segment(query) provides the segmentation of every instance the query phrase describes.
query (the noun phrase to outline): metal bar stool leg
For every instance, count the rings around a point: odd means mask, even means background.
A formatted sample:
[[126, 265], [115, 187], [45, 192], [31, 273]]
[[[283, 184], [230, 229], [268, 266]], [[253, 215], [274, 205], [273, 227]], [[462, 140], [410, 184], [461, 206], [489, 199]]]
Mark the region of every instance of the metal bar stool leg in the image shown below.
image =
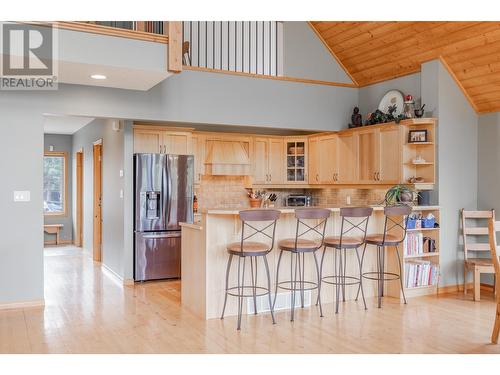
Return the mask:
[[[250, 257], [251, 273], [252, 291], [253, 295], [254, 309], [254, 313], [256, 316], [257, 312], [256, 292], [256, 281], [257, 277], [256, 273], [254, 278], [254, 274], [253, 257]], [[255, 274], [257, 271], [257, 259], [255, 262]]]
[[302, 284], [302, 268], [301, 261], [302, 263], [301, 254], [299, 253], [297, 253], [298, 267], [298, 277], [299, 285], [300, 301], [302, 309], [303, 307], [303, 303]]
[[271, 284], [269, 268], [266, 255], [264, 255], [263, 258], [267, 276], [268, 288], [268, 295], [270, 310], [273, 324], [277, 324], [276, 323], [274, 315], [274, 304], [271, 304]]
[[316, 254], [316, 250], [313, 254], [316, 268], [318, 280], [318, 292], [317, 304], [319, 304], [320, 312], [320, 317], [323, 317], [323, 314], [321, 302], [321, 273], [317, 258]]
[[382, 294], [381, 289], [383, 288], [382, 277], [382, 268], [381, 261], [382, 263], [381, 256], [381, 247], [377, 245], [377, 262], [378, 282], [378, 308], [381, 308], [381, 302]]
[[358, 300], [358, 296], [360, 289], [361, 291], [361, 293], [364, 305], [365, 310], [367, 310], [367, 309], [362, 282], [363, 277], [362, 274], [362, 264], [359, 255], [358, 248], [355, 249], [355, 250], [359, 268], [359, 280], [358, 293], [356, 297], [356, 301]]
[[400, 258], [398, 246], [396, 246], [396, 253], [398, 258], [399, 272], [399, 277], [401, 289], [403, 296], [405, 305], [407, 302], [405, 295], [404, 289], [403, 282], [401, 277], [402, 273], [401, 258]]
[[[339, 249], [335, 249], [334, 251], [335, 255], [335, 259], [336, 267], [334, 271], [335, 273], [335, 279], [334, 277], [335, 283], [336, 296], [335, 303], [335, 311], [336, 315], [338, 313], [340, 298], [340, 288], [341, 290], [340, 281], [340, 277], [342, 264], [341, 255], [341, 250]], [[337, 263], [337, 260], [337, 255], [339, 255], [339, 259]], [[338, 252], [339, 254], [336, 253]]]
[[381, 265], [382, 273], [381, 271], [382, 277], [382, 283], [381, 296], [384, 297], [384, 292], [385, 274], [385, 246], [382, 246], [381, 249]]
[[[320, 265], [319, 280], [322, 281], [322, 277], [323, 265], [324, 258], [326, 250], [326, 246], [324, 246], [321, 258]], [[318, 305], [320, 301], [320, 296], [318, 292], [318, 294], [316, 304], [317, 305]], [[316, 259], [316, 256], [315, 257]]]
[[229, 257], [226, 270], [226, 277], [225, 296], [222, 314], [221, 315], [221, 319], [223, 319], [227, 302], [228, 292], [229, 285], [228, 287], [229, 279], [230, 269], [233, 257], [232, 253], [231, 255], [230, 253]]
[[[283, 251], [280, 251], [280, 253], [278, 259], [277, 267], [276, 272], [276, 278], [275, 289], [275, 293], [273, 302], [272, 306], [272, 310], [274, 310], [276, 300], [278, 292], [279, 274], [280, 265], [282, 257]], [[267, 263], [267, 260], [266, 261]]]
[[245, 269], [246, 261], [246, 257], [243, 257], [243, 262], [242, 277], [241, 282], [241, 284], [239, 279], [238, 281], [238, 290], [239, 294], [238, 299], [239, 306], [238, 307], [238, 323], [237, 330], [240, 330], [241, 326], [243, 304], [244, 296], [243, 298], [244, 291]]
[[[360, 268], [360, 277], [363, 278], [363, 274], [362, 272], [364, 260], [366, 249], [367, 244], [365, 242], [361, 259]], [[358, 299], [359, 293], [361, 289], [362, 285], [361, 284], [358, 286], [358, 290], [356, 296], [356, 300]]]
[[[347, 252], [345, 248], [343, 250], [344, 255], [343, 264], [342, 283], [342, 290], [343, 302], [345, 302], [346, 301], [345, 296], [345, 292], [346, 274], [346, 263], [347, 255], [346, 257]], [[342, 251], [341, 249], [341, 253], [342, 255]]]
[[291, 320], [293, 323], [294, 319], [295, 298], [296, 292], [296, 284], [297, 272], [298, 258], [298, 254], [294, 253], [296, 254], [295, 266], [295, 270], [293, 270], [293, 262], [294, 252], [291, 252], [291, 288], [290, 286], [291, 292]]

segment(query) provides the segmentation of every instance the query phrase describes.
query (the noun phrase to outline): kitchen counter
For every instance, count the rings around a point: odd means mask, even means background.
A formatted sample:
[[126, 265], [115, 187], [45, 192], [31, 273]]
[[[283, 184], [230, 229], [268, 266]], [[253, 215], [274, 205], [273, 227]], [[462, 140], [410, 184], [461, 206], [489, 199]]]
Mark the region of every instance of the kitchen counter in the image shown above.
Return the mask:
[[[201, 213], [199, 222], [192, 224], [182, 223], [182, 266], [181, 303], [185, 307], [204, 320], [220, 317], [224, 300], [225, 289], [225, 275], [228, 258], [226, 244], [241, 240], [241, 222], [238, 217], [239, 209], [207, 209]], [[296, 221], [293, 208], [279, 207], [282, 214], [277, 223], [274, 249], [267, 256], [271, 274], [272, 291], [274, 295], [275, 273], [279, 252], [276, 245], [280, 239], [295, 237]], [[374, 206], [374, 212], [369, 221], [368, 233], [382, 233], [384, 225], [383, 206]], [[333, 211], [326, 228], [326, 235], [339, 235], [341, 219], [339, 213], [340, 207], [326, 207]], [[376, 252], [374, 247], [368, 246], [364, 260], [363, 272], [374, 271], [376, 267]], [[346, 263], [347, 275], [358, 275], [359, 269], [355, 252], [349, 250]], [[387, 251], [385, 259], [387, 272], [400, 272], [395, 251]], [[399, 281], [386, 282], [384, 295], [401, 299]], [[312, 258], [306, 259], [305, 272], [305, 280], [315, 280], [316, 273]], [[326, 284], [322, 284], [322, 301], [326, 304], [333, 301], [333, 286]], [[363, 283], [366, 298], [375, 296], [377, 292], [376, 283], [365, 279]], [[332, 250], [328, 250], [324, 262], [323, 275], [331, 275], [333, 268]], [[237, 315], [237, 298], [228, 297], [226, 316]], [[290, 270], [289, 255], [284, 254], [281, 265], [280, 280], [284, 280], [288, 273], [283, 270]], [[346, 290], [346, 301], [355, 299], [357, 286], [348, 286]], [[439, 210], [439, 206], [415, 206], [413, 211]], [[258, 285], [265, 285], [264, 272], [260, 270], [258, 278]], [[230, 286], [236, 285], [236, 273], [231, 271]], [[311, 291], [310, 298], [313, 310], [317, 291]], [[233, 259], [232, 271], [237, 268]], [[362, 304], [361, 300], [356, 302], [361, 309]], [[331, 304], [326, 313], [331, 313]], [[290, 293], [280, 289], [279, 293]], [[244, 314], [247, 305], [245, 301]], [[399, 251], [402, 256], [401, 245]], [[257, 238], [257, 241], [266, 240]], [[285, 301], [286, 297], [279, 300]], [[263, 270], [260, 263], [259, 268]]]
[[[216, 208], [212, 209], [207, 209], [202, 211], [202, 214], [219, 215], [237, 215], [242, 210], [250, 210], [253, 208], [231, 209]], [[294, 213], [296, 207], [271, 207], [268, 209], [273, 209], [281, 211], [281, 213], [286, 214]], [[439, 206], [413, 206], [413, 211], [431, 210], [435, 210], [439, 209]], [[340, 212], [340, 207], [322, 206], [314, 206], [320, 208], [325, 208], [329, 209], [333, 212]], [[378, 205], [372, 205], [374, 211], [383, 211], [384, 206]], [[301, 206], [296, 208], [302, 208]], [[354, 205], [350, 207], [355, 207]]]

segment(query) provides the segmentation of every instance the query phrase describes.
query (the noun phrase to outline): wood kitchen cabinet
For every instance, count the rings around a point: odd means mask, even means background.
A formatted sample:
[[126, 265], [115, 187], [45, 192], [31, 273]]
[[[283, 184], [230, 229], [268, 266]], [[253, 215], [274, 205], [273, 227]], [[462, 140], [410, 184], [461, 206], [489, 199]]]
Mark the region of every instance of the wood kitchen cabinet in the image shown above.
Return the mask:
[[365, 184], [377, 183], [384, 184], [388, 184], [399, 183], [401, 178], [401, 152], [402, 148], [401, 135], [401, 127], [398, 125], [386, 125], [377, 128], [357, 131], [358, 143], [357, 165], [358, 169], [358, 183]]
[[285, 173], [285, 183], [296, 184], [303, 184], [308, 182], [307, 166], [308, 146], [308, 139], [300, 137], [288, 137], [284, 139], [285, 149], [285, 155], [286, 159], [284, 164], [286, 172]]
[[192, 154], [192, 133], [189, 131], [182, 131], [152, 126], [134, 126], [134, 153], [164, 153], [184, 155]]
[[280, 138], [267, 138], [256, 137], [254, 140], [253, 167], [253, 182], [256, 184], [282, 184], [284, 181], [283, 164], [284, 166], [284, 157], [283, 140]]
[[336, 182], [340, 184], [355, 184], [357, 181], [357, 147], [358, 147], [356, 134], [353, 132], [348, 132], [346, 133], [339, 133], [337, 136], [337, 147], [338, 169]]
[[205, 139], [204, 135], [200, 134], [193, 134], [192, 139], [192, 150], [194, 158], [194, 183], [197, 184], [201, 183], [201, 178], [204, 174], [205, 144]]
[[309, 184], [332, 184], [337, 182], [338, 176], [338, 148], [337, 143], [338, 139], [337, 135], [323, 135], [309, 138], [309, 159]]

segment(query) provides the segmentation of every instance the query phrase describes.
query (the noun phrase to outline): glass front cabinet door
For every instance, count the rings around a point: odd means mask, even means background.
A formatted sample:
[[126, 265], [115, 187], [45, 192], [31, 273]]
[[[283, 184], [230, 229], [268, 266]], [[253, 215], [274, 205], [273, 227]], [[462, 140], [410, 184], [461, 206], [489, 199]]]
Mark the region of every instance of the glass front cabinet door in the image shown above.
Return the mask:
[[302, 138], [298, 139], [287, 139], [285, 143], [286, 161], [286, 183], [306, 183], [307, 179], [307, 162], [306, 158], [307, 152], [307, 140]]

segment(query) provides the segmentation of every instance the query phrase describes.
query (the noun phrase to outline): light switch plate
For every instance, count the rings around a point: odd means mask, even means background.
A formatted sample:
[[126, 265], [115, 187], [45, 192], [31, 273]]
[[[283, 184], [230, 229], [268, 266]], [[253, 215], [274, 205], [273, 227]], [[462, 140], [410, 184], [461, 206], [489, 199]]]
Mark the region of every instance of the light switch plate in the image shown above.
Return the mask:
[[29, 202], [30, 200], [30, 191], [14, 191], [13, 198], [15, 203], [16, 202]]
[[120, 191], [120, 198], [123, 198], [124, 196], [124, 192], [122, 188]]
[[123, 177], [124, 176], [124, 172], [121, 168], [119, 171], [119, 177]]

